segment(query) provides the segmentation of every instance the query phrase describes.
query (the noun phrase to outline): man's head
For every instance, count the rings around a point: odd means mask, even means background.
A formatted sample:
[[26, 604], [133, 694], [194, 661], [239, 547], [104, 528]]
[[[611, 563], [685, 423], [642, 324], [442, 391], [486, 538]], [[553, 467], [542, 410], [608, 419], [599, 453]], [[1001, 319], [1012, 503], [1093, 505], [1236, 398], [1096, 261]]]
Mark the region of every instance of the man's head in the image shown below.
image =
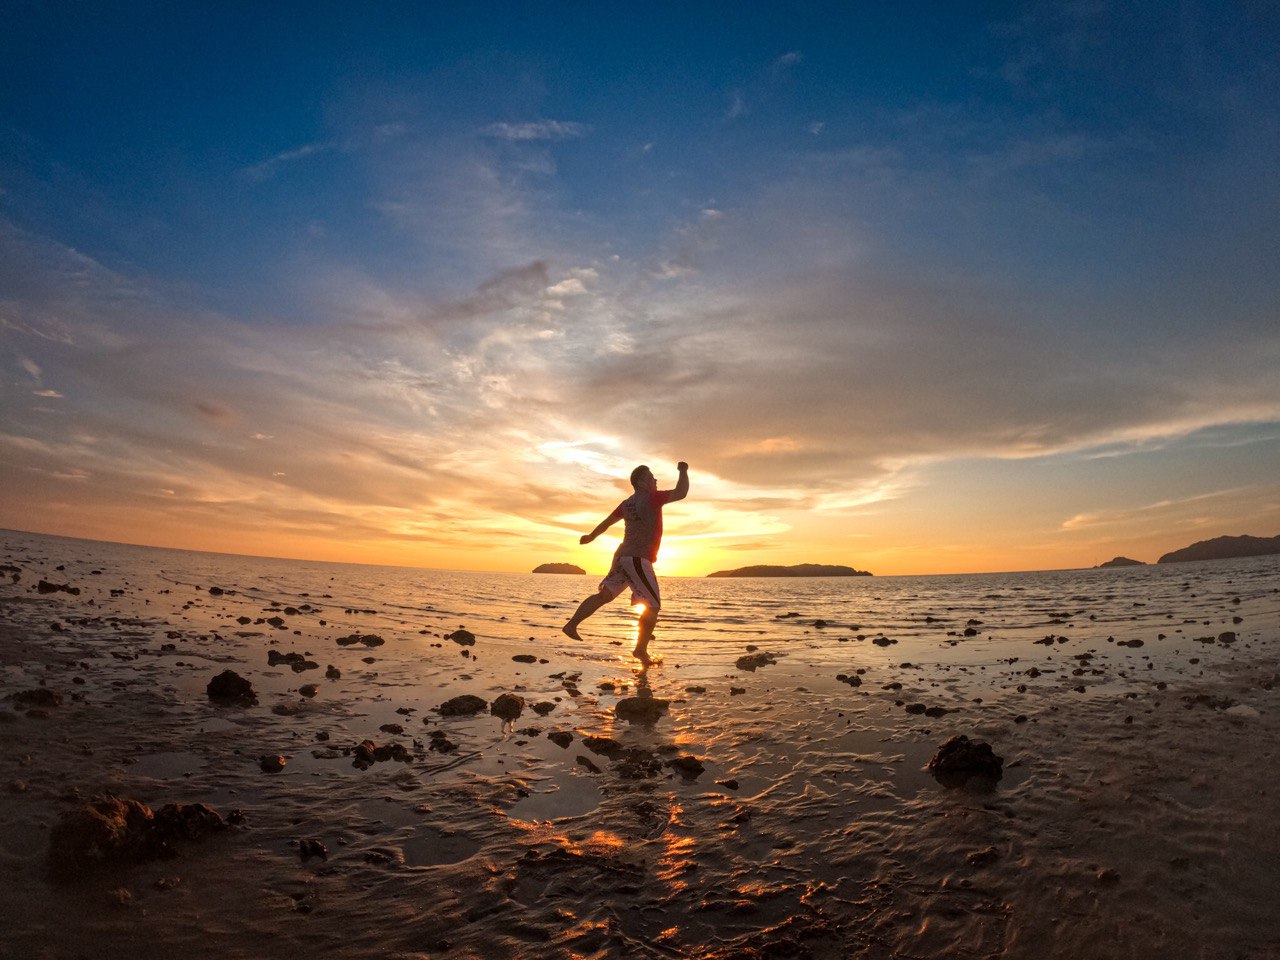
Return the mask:
[[634, 489], [638, 492], [656, 490], [656, 481], [650, 469], [645, 465], [640, 465], [633, 470], [630, 476], [630, 481]]

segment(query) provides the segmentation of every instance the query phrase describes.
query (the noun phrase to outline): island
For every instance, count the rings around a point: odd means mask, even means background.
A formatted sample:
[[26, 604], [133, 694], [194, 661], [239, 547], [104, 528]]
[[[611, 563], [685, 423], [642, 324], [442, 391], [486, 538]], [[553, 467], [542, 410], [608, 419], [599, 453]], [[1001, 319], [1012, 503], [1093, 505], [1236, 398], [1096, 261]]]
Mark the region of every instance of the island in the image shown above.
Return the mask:
[[1223, 536], [1204, 541], [1200, 541], [1181, 549], [1162, 555], [1157, 562], [1162, 564], [1178, 562], [1263, 556], [1280, 554], [1280, 536], [1272, 537], [1245, 536]]
[[857, 570], [849, 566], [817, 564], [798, 564], [789, 566], [773, 565], [762, 565], [748, 566], [732, 570], [713, 572], [706, 576], [710, 577], [756, 578], [771, 577], [827, 577], [872, 576], [869, 572]]
[[1136, 566], [1146, 565], [1144, 562], [1121, 556], [1117, 556], [1111, 560], [1105, 562], [1098, 565], [1094, 569], [1101, 569]]
[[583, 575], [587, 572], [578, 566], [567, 563], [545, 563], [538, 566], [532, 571], [533, 573], [554, 574], [564, 574]]

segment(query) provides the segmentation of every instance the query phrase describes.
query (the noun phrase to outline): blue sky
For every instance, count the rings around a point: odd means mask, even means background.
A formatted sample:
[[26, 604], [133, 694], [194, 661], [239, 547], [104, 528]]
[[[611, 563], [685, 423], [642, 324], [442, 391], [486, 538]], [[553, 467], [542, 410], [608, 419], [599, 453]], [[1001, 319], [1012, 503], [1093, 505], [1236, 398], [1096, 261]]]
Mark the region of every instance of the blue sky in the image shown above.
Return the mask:
[[[0, 42], [0, 357], [9, 526], [253, 552], [524, 569], [607, 508], [631, 462], [687, 459], [702, 471], [704, 495], [673, 552], [679, 573], [726, 558], [848, 561], [893, 572], [1085, 564], [1124, 550], [1158, 552], [1216, 533], [1274, 533], [1280, 525], [1280, 305], [1278, 12], [1271, 4], [1051, 4], [549, 5], [207, 6], [18, 4]], [[1018, 513], [990, 522], [994, 490]]]

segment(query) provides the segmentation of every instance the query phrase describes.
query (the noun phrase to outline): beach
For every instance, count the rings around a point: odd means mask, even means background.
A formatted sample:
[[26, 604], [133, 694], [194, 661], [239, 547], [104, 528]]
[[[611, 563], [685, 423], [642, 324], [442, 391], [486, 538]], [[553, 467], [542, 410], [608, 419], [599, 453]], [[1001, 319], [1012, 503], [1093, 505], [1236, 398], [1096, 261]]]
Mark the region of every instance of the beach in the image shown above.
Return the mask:
[[[1280, 958], [1280, 789], [1280, 557], [1036, 574], [723, 581], [663, 579], [664, 608], [652, 649], [664, 661], [642, 674], [628, 656], [634, 623], [622, 600], [585, 624], [578, 644], [558, 629], [600, 576], [462, 573], [233, 557], [0, 532], [0, 728], [7, 741], [0, 784], [0, 913], [6, 918], [0, 957], [762, 957]], [[79, 851], [50, 841], [65, 818], [104, 794], [147, 805], [206, 804], [223, 824], [149, 851]], [[941, 781], [926, 766], [951, 736], [986, 742], [1003, 763], [1000, 776]], [[212, 700], [208, 682], [228, 669], [252, 684], [254, 698]], [[466, 694], [484, 701], [479, 712], [450, 715], [441, 705]]]

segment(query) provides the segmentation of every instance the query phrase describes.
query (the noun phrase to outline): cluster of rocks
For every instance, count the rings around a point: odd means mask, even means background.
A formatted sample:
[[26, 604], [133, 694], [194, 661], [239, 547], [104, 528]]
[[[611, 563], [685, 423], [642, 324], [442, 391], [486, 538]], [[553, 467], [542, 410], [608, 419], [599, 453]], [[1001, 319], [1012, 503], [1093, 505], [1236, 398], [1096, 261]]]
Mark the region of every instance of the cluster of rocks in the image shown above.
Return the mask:
[[65, 813], [49, 833], [48, 864], [51, 875], [57, 880], [69, 880], [94, 867], [109, 862], [133, 862], [177, 855], [175, 846], [181, 842], [199, 840], [244, 820], [239, 811], [233, 811], [224, 819], [218, 812], [202, 803], [166, 805], [156, 812], [138, 801], [107, 794], [93, 798]]
[[385, 641], [381, 636], [374, 634], [352, 634], [343, 637], [337, 638], [336, 643], [340, 646], [352, 646], [358, 644], [362, 644], [368, 648], [378, 647], [383, 645]]
[[289, 665], [293, 671], [298, 673], [313, 669], [318, 669], [319, 665], [317, 662], [307, 659], [305, 655], [297, 652], [281, 653], [275, 650], [268, 650], [268, 666]]

